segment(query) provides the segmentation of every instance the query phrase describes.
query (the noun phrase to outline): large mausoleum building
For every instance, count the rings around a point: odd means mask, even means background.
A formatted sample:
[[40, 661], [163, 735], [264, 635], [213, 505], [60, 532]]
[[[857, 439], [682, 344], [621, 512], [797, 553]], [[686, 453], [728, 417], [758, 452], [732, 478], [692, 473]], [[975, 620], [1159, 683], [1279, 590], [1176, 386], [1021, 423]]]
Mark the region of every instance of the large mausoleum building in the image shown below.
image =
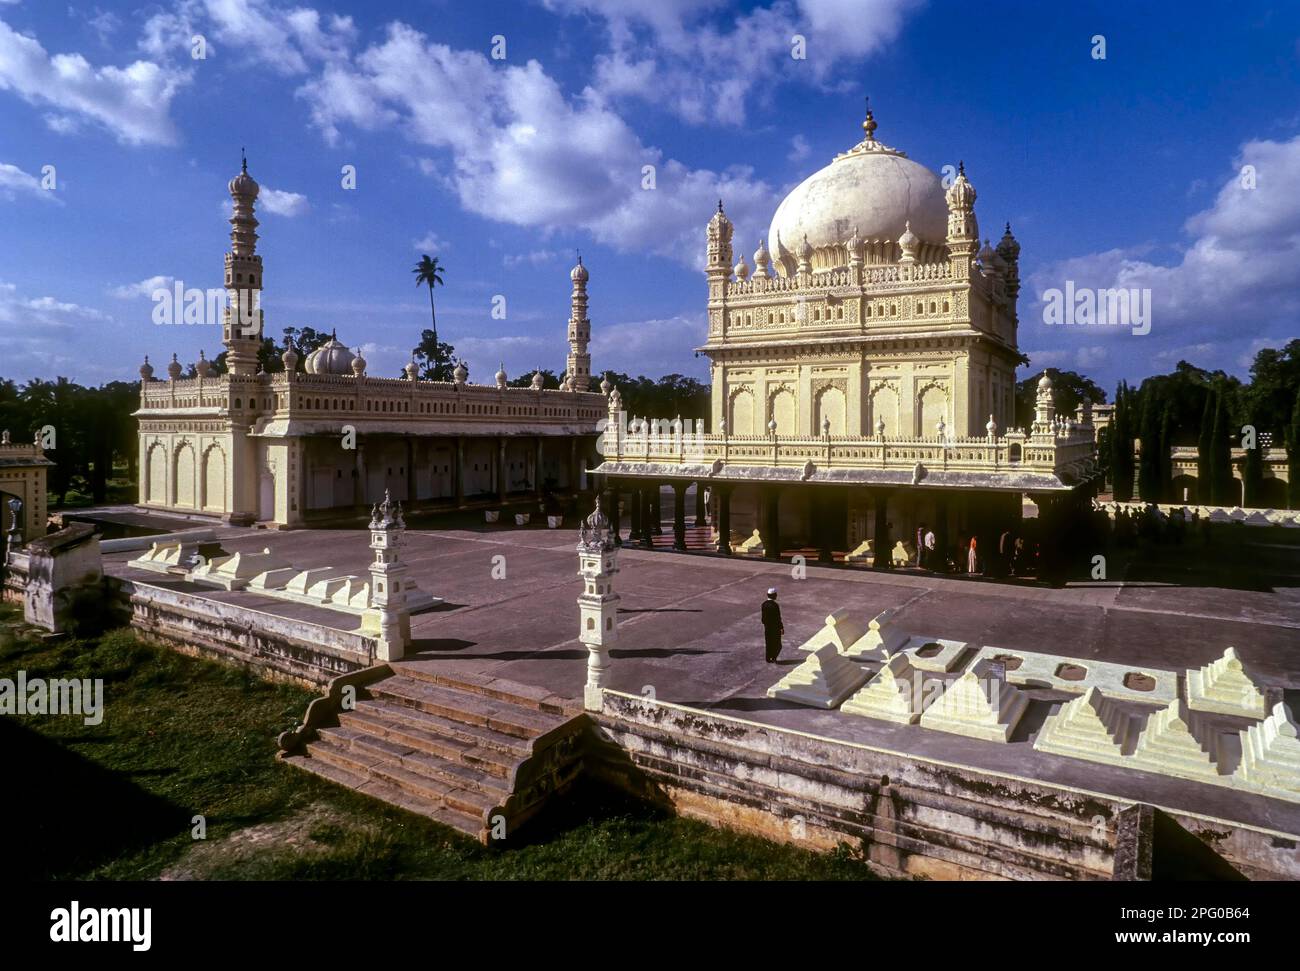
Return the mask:
[[464, 364], [458, 365], [452, 382], [420, 380], [415, 362], [407, 364], [404, 379], [371, 376], [364, 358], [333, 337], [302, 360], [292, 345], [283, 352], [284, 371], [266, 374], [259, 366], [263, 319], [258, 297], [264, 285], [262, 256], [257, 253], [255, 203], [260, 188], [245, 168], [228, 184], [233, 203], [230, 252], [225, 255], [224, 287], [229, 297], [222, 326], [228, 373], [215, 374], [202, 355], [191, 378], [173, 354], [165, 379], [158, 379], [147, 359], [141, 368], [139, 504], [153, 509], [218, 516], [232, 523], [293, 527], [368, 509], [387, 494], [411, 507], [459, 508], [478, 500], [500, 503], [586, 489], [598, 423], [607, 413], [604, 395], [590, 390], [589, 321], [587, 317], [587, 269], [579, 263], [573, 268], [568, 373], [558, 390], [544, 390], [538, 373], [529, 388], [510, 387], [503, 368], [492, 385], [470, 384]]
[[663, 485], [712, 487], [720, 553], [743, 541], [775, 557], [783, 546], [851, 549], [892, 527], [892, 540], [905, 539], [921, 520], [943, 531], [991, 534], [1018, 519], [1025, 493], [1049, 506], [1063, 498], [1082, 497], [1094, 473], [1095, 436], [1088, 404], [1075, 415], [1056, 414], [1050, 378], [1040, 382], [1035, 417], [1029, 429], [1013, 429], [1020, 247], [1008, 226], [996, 248], [981, 240], [975, 211], [976, 191], [962, 166], [947, 189], [935, 173], [875, 138], [876, 122], [868, 111], [864, 139], [796, 187], [776, 209], [766, 241], [759, 241], [751, 267], [742, 254], [733, 264], [732, 224], [720, 205], [707, 227], [708, 335], [700, 350], [712, 361], [711, 430], [699, 435], [672, 420], [627, 419], [611, 395], [610, 428], [602, 441], [603, 472], [616, 493], [631, 493], [638, 527], [655, 517], [639, 515]]

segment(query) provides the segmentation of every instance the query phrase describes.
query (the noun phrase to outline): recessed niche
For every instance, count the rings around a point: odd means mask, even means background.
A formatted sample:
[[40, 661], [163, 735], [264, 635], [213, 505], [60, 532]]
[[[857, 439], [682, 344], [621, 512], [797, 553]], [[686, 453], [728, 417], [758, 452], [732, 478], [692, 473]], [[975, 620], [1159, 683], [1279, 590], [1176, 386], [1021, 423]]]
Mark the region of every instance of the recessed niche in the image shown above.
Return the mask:
[[1065, 663], [1058, 666], [1055, 672], [1055, 676], [1061, 680], [1072, 681], [1082, 681], [1087, 675], [1087, 668], [1075, 664]]
[[1007, 671], [1012, 671], [1018, 669], [1023, 662], [1023, 658], [1013, 655], [1003, 654], [993, 656], [993, 661], [1002, 663]]
[[1155, 679], [1150, 675], [1137, 671], [1127, 672], [1122, 681], [1124, 687], [1134, 691], [1147, 692], [1154, 691], [1156, 684]]

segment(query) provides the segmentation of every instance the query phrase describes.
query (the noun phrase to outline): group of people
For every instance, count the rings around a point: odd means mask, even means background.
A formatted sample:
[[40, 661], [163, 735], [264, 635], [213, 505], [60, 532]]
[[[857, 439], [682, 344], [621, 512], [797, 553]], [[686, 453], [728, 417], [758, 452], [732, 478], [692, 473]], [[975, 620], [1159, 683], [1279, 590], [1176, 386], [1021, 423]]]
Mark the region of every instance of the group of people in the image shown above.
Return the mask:
[[1022, 576], [1033, 573], [1037, 557], [1037, 545], [1032, 539], [1008, 529], [1001, 532], [994, 549], [980, 546], [978, 534], [960, 535], [956, 543], [943, 548], [933, 528], [923, 522], [918, 525], [915, 536], [916, 550], [914, 564], [917, 568], [933, 572], [993, 576]]

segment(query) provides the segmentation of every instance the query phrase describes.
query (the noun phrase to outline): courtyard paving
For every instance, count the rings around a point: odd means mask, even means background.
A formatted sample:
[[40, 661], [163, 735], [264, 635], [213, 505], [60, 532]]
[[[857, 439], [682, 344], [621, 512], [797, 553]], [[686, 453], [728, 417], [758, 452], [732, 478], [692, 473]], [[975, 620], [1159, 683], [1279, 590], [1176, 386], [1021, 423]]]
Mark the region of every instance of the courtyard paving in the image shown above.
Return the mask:
[[[1072, 584], [1064, 589], [904, 572], [883, 574], [860, 568], [807, 566], [805, 579], [793, 579], [790, 563], [624, 548], [619, 556], [619, 644], [612, 652], [610, 687], [760, 722], [951, 763], [966, 765], [1300, 834], [1300, 805], [1124, 769], [1036, 753], [1030, 739], [1054, 704], [1071, 696], [1041, 688], [1030, 691], [1033, 704], [1008, 745], [991, 743], [769, 700], [764, 692], [803, 657], [794, 648], [817, 631], [828, 613], [845, 606], [864, 618], [896, 606], [901, 627], [912, 632], [988, 645], [1179, 671], [1203, 665], [1234, 646], [1258, 681], [1285, 689], [1288, 702], [1300, 701], [1300, 547], [1237, 530], [1210, 546], [1159, 547], [1113, 561], [1111, 581]], [[588, 655], [577, 639], [576, 530], [464, 523], [444, 528], [409, 528], [402, 556], [420, 586], [445, 602], [412, 618], [413, 652], [404, 663], [503, 677], [580, 699]], [[273, 549], [299, 569], [326, 566], [363, 576], [370, 557], [364, 530], [268, 531], [219, 527], [217, 532], [226, 551]], [[242, 592], [225, 593], [131, 570], [124, 562], [136, 554], [106, 555], [106, 568], [116, 573], [343, 629], [355, 629], [355, 617]], [[777, 586], [787, 634], [780, 664], [765, 663], [758, 609], [769, 586]]]

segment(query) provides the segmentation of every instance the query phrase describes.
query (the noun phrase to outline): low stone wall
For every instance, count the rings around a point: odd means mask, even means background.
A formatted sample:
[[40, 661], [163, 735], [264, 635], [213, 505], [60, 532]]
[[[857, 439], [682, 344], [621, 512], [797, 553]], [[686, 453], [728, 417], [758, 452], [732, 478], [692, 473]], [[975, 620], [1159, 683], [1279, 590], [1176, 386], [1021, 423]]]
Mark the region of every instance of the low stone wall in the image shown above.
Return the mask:
[[[780, 841], [821, 849], [861, 843], [872, 866], [884, 875], [952, 879], [1113, 879], [1118, 859], [1148, 858], [1160, 847], [1125, 845], [1125, 840], [1153, 839], [1151, 827], [1120, 826], [1121, 814], [1134, 804], [1106, 796], [845, 743], [607, 690], [602, 711], [594, 716], [598, 738], [587, 768], [605, 781], [688, 816]], [[1163, 813], [1174, 829], [1189, 833], [1244, 877], [1300, 879], [1294, 841], [1285, 835], [1184, 814]]]
[[156, 640], [185, 653], [222, 659], [255, 669], [264, 676], [314, 687], [325, 687], [332, 679], [375, 665], [377, 644], [375, 638], [313, 624], [136, 581], [110, 577], [110, 588], [129, 613], [128, 623], [142, 637]]

